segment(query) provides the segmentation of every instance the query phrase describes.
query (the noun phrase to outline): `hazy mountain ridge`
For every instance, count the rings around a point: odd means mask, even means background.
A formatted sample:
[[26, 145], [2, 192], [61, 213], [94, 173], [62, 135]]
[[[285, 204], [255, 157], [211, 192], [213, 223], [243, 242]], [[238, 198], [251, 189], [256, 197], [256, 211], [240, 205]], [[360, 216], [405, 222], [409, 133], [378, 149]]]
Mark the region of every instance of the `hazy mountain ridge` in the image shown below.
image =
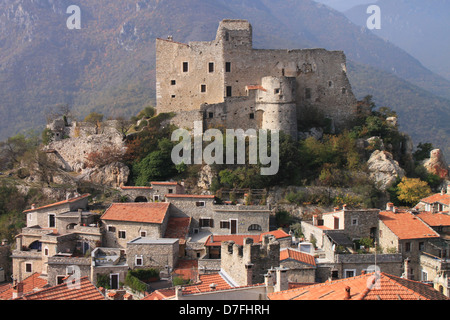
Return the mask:
[[[380, 7], [381, 13], [381, 29], [372, 30], [374, 34], [393, 43], [411, 54], [423, 63], [427, 68], [449, 80], [450, 78], [450, 64], [448, 60], [448, 56], [450, 52], [450, 24], [449, 20], [450, 6], [450, 2], [445, 0], [430, 0], [426, 1], [414, 0], [379, 0], [375, 3]], [[356, 24], [361, 26], [365, 26], [367, 17], [366, 13], [367, 5], [359, 5], [344, 12], [349, 19]]]
[[[183, 1], [167, 0], [125, 0], [121, 1], [91, 0], [79, 0], [82, 30], [69, 30], [66, 26], [68, 15], [65, 10], [73, 1], [33, 0], [5, 0], [0, 6], [0, 139], [26, 128], [42, 126], [51, 107], [59, 103], [70, 103], [82, 116], [94, 109], [108, 116], [122, 115], [130, 116], [154, 101], [155, 83], [155, 38], [172, 35], [175, 41], [210, 40], [214, 38], [219, 21], [225, 18], [245, 18], [253, 24], [254, 46], [258, 48], [302, 48], [323, 47], [330, 50], [344, 50], [348, 59], [383, 69], [377, 76], [386, 77], [388, 72], [395, 68], [397, 77], [391, 78], [391, 87], [406, 85], [399, 78], [414, 80], [416, 85], [425, 84], [440, 88], [440, 92], [448, 92], [448, 83], [431, 73], [407, 53], [349, 22], [343, 14], [309, 0], [187, 0]], [[364, 68], [357, 65], [349, 73], [355, 91], [358, 95], [371, 94], [370, 87], [364, 87], [373, 76], [365, 72]], [[417, 142], [428, 140], [435, 135], [429, 132], [420, 132], [414, 137]], [[444, 99], [438, 99], [440, 110], [445, 113], [450, 109], [450, 103]], [[402, 116], [399, 121], [407, 132], [410, 126], [408, 118]], [[394, 109], [401, 106], [388, 103], [395, 91], [385, 95], [384, 101]], [[417, 112], [424, 111], [418, 118], [424, 118], [429, 111], [416, 108]], [[417, 87], [411, 86], [413, 92], [407, 97], [411, 100]]]

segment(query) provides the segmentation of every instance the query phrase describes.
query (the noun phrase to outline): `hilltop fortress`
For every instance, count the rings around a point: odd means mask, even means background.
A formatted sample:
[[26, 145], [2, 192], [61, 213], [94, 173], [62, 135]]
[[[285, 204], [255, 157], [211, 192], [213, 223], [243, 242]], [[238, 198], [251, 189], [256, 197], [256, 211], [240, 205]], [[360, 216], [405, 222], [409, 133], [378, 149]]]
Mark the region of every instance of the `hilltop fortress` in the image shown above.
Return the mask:
[[173, 112], [177, 115], [170, 121], [179, 127], [192, 129], [194, 121], [202, 121], [204, 129], [211, 127], [233, 129], [280, 129], [297, 138], [297, 119], [311, 107], [316, 108], [332, 121], [332, 127], [338, 130], [346, 126], [356, 113], [356, 101], [346, 74], [346, 59], [343, 51], [328, 51], [324, 49], [298, 49], [294, 50], [278, 49], [254, 49], [252, 45], [252, 27], [247, 20], [222, 20], [219, 25], [215, 40], [203, 42], [190, 42], [186, 44], [176, 42], [170, 37], [156, 40], [156, 77], [157, 113]]

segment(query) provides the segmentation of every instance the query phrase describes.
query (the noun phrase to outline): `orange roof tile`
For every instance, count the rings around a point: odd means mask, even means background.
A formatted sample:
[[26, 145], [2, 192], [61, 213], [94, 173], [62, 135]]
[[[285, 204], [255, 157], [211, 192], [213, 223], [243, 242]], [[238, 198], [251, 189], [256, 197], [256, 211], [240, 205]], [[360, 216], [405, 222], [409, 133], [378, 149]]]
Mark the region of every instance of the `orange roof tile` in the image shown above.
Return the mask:
[[[47, 280], [44, 279], [40, 277], [42, 275], [39, 273], [33, 273], [33, 274], [23, 280], [21, 283], [23, 286], [23, 294], [33, 293], [35, 289], [40, 289], [45, 288], [48, 284]], [[12, 299], [14, 289], [12, 284], [8, 284], [5, 286], [1, 288], [5, 289], [0, 294], [0, 300], [8, 300]]]
[[75, 202], [79, 200], [83, 199], [90, 196], [90, 194], [84, 194], [77, 197], [66, 200], [65, 200], [50, 204], [39, 207], [38, 208], [30, 209], [23, 211], [25, 213], [34, 211], [46, 208], [48, 208], [64, 204]]
[[260, 237], [260, 235], [239, 235], [233, 234], [235, 235], [215, 235], [209, 236], [205, 243], [206, 246], [220, 246], [223, 241], [233, 241], [238, 245], [243, 245], [243, 242], [245, 238], [252, 238], [254, 243], [258, 242]]
[[282, 249], [280, 252], [280, 261], [283, 261], [289, 259], [298, 261], [307, 264], [314, 266], [316, 266], [315, 258], [312, 255], [289, 248], [285, 248], [287, 249]]
[[424, 212], [420, 212], [420, 213], [416, 215], [427, 224], [432, 227], [437, 226], [450, 226], [450, 215], [445, 213], [438, 213]]
[[215, 290], [219, 290], [230, 289], [233, 287], [218, 273], [213, 274], [205, 274], [199, 276], [199, 281], [195, 284], [183, 287], [183, 294], [191, 294], [203, 292], [208, 292], [214, 290], [210, 287], [213, 283], [215, 286]]
[[113, 203], [105, 212], [100, 219], [106, 220], [123, 221], [150, 223], [162, 223], [165, 217], [168, 213], [168, 210], [170, 203], [160, 202], [162, 203], [150, 203], [141, 202], [137, 203]]
[[79, 283], [76, 283], [71, 286], [65, 283], [55, 286], [33, 293], [25, 295], [17, 300], [105, 300], [105, 298], [97, 288], [91, 283], [87, 277], [82, 277]]
[[378, 214], [380, 219], [400, 240], [407, 239], [415, 239], [432, 238], [436, 238], [440, 236], [432, 229], [419, 219], [413, 214], [409, 212], [399, 212], [395, 213], [391, 211], [383, 211]]
[[179, 185], [179, 183], [177, 182], [164, 182], [154, 181], [150, 183], [153, 185]]
[[183, 194], [166, 194], [165, 197], [168, 198], [191, 198], [208, 199], [213, 199], [216, 197], [213, 195], [201, 195]]
[[120, 188], [124, 190], [133, 189], [153, 189], [152, 187], [146, 186], [121, 186]]
[[[269, 300], [448, 300], [448, 298], [430, 286], [420, 282], [400, 278], [384, 273], [380, 273], [377, 278], [374, 273], [370, 273], [363, 275], [327, 282], [268, 294]], [[349, 289], [349, 294], [348, 296], [345, 289]]]
[[185, 242], [187, 234], [189, 233], [189, 229], [191, 221], [192, 218], [188, 217], [187, 218], [179, 217], [170, 217], [167, 225], [166, 230], [164, 237], [167, 238], [177, 238], [180, 240], [180, 244]]
[[247, 86], [246, 86], [248, 90], [257, 90], [268, 91], [265, 88], [260, 85], [249, 85]]
[[290, 235], [283, 230], [282, 229], [278, 229], [276, 230], [275, 230], [267, 232], [261, 234], [260, 237], [259, 241], [261, 242], [262, 241], [264, 236], [267, 235], [273, 235], [276, 239], [280, 239], [290, 237]]
[[226, 241], [233, 241], [239, 245], [243, 245], [243, 240], [246, 238], [252, 238], [254, 243], [262, 242], [264, 235], [273, 235], [276, 239], [280, 239], [290, 237], [285, 231], [279, 229], [277, 230], [271, 231], [259, 234], [260, 235], [248, 234], [243, 234], [221, 235], [215, 235], [209, 236], [205, 243], [206, 246], [220, 246], [221, 242]]
[[425, 198], [421, 199], [420, 202], [424, 202], [430, 204], [437, 202], [447, 205], [450, 205], [450, 194], [445, 194], [447, 193], [441, 194], [442, 193], [437, 193], [435, 194]]
[[198, 260], [193, 259], [195, 260], [179, 260], [178, 263], [177, 267], [174, 269], [173, 273], [186, 280], [191, 279], [197, 279], [198, 269]]
[[153, 292], [143, 298], [142, 300], [163, 300], [167, 298], [173, 297], [175, 294], [175, 288], [170, 288], [166, 289], [160, 289]]

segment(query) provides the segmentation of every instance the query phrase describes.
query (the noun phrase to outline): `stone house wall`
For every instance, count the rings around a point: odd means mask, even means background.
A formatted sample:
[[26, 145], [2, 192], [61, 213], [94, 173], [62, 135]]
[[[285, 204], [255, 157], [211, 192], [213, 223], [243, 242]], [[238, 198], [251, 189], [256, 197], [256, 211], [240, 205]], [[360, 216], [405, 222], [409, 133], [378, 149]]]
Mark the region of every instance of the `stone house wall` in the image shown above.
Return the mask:
[[[171, 268], [176, 266], [178, 260], [179, 250], [179, 243], [178, 239], [158, 239], [164, 241], [159, 241], [155, 239], [141, 238], [127, 243], [127, 264], [131, 269], [142, 268], [151, 268], [164, 269], [167, 264]], [[142, 266], [136, 266], [136, 255], [142, 258], [143, 262]], [[146, 241], [139, 241], [141, 239]]]
[[[103, 220], [104, 224], [106, 225], [103, 240], [103, 246], [113, 248], [126, 248], [128, 242], [134, 239], [142, 236], [141, 232], [146, 232], [145, 238], [146, 237], [157, 239], [163, 237], [167, 224], [168, 216], [167, 214], [163, 224], [158, 224], [142, 223], [122, 221]], [[119, 238], [119, 231], [125, 231], [125, 238]], [[109, 231], [110, 226], [116, 230], [112, 231]]]

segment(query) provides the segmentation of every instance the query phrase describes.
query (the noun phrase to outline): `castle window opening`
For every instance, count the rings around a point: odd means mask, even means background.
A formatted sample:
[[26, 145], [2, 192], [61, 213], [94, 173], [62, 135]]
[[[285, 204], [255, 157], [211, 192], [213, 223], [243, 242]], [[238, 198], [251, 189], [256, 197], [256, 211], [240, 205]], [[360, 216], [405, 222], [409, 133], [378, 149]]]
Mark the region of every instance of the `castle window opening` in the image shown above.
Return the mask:
[[254, 113], [250, 113], [249, 116], [250, 119], [254, 119], [255, 117]]
[[226, 62], [225, 65], [225, 71], [227, 72], [231, 72], [231, 62]]
[[226, 97], [231, 97], [232, 95], [232, 88], [231, 86], [227, 86], [226, 89]]
[[189, 68], [188, 62], [183, 62], [183, 72], [188, 72]]
[[123, 239], [127, 238], [126, 237], [126, 231], [121, 230], [119, 231], [118, 232], [118, 238]]
[[342, 88], [342, 94], [346, 94], [347, 90], [346, 88]]
[[26, 263], [25, 266], [25, 272], [30, 273], [32, 272], [32, 263]]
[[333, 86], [333, 82], [332, 81], [328, 81], [328, 86], [331, 88]]
[[276, 88], [275, 90], [274, 88], [274, 94], [280, 94], [281, 91], [280, 88]]
[[210, 62], [208, 66], [208, 69], [209, 73], [213, 73], [214, 71], [214, 63], [212, 62]]
[[168, 189], [168, 193], [171, 194], [173, 193], [173, 189]]
[[116, 230], [116, 228], [112, 226], [108, 226], [108, 231], [111, 232], [115, 232]]
[[305, 99], [311, 99], [311, 88], [305, 88]]
[[207, 92], [206, 91], [206, 85], [204, 84], [201, 85], [201, 90], [199, 90], [203, 93]]
[[225, 41], [229, 41], [229, 34], [227, 31], [225, 34]]
[[176, 85], [176, 80], [171, 80], [171, 85]]
[[66, 275], [59, 275], [56, 277], [57, 281], [56, 279], [56, 284], [59, 285], [64, 283], [64, 279], [66, 278]]
[[176, 96], [175, 95], [171, 95], [171, 98], [175, 98]]
[[145, 231], [141, 231], [140, 234], [141, 237], [146, 237], [147, 236], [147, 232]]
[[143, 264], [143, 260], [142, 255], [136, 255], [135, 258], [135, 266], [142, 266]]
[[213, 118], [214, 115], [213, 112], [209, 112], [208, 115], [209, 118]]

